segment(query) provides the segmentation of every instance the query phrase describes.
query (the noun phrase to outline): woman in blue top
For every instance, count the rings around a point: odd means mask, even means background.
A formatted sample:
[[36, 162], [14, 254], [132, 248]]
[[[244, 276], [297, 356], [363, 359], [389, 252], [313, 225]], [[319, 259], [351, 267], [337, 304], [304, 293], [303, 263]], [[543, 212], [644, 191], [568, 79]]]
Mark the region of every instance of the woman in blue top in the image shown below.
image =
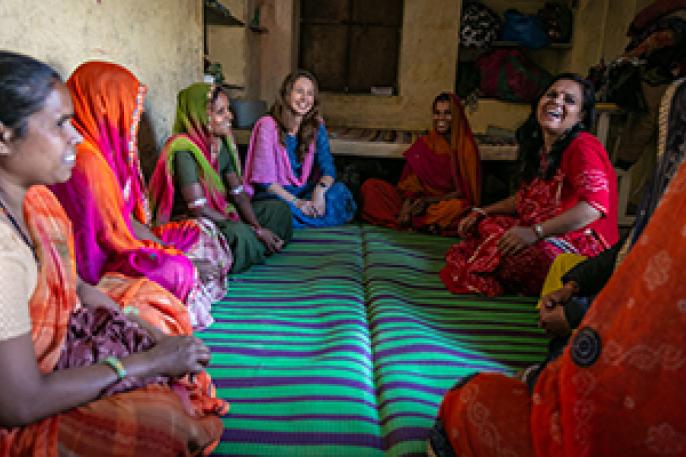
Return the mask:
[[277, 100], [270, 110], [270, 114], [259, 119], [253, 130], [247, 157], [244, 184], [246, 191], [253, 194], [255, 199], [278, 198], [288, 203], [292, 211], [294, 227], [320, 227], [344, 224], [353, 218], [356, 208], [352, 195], [345, 185], [335, 181], [336, 173], [329, 146], [327, 131], [319, 112], [318, 92], [316, 80], [309, 72], [299, 70], [289, 75], [282, 84]]

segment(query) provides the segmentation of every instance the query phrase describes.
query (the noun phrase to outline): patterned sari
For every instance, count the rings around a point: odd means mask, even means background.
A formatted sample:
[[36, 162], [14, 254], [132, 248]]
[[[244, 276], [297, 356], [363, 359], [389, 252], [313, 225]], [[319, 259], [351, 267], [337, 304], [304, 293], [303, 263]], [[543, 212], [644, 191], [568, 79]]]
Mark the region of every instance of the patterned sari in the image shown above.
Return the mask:
[[[52, 416], [27, 426], [0, 430], [0, 456], [56, 456], [59, 450], [76, 454], [106, 456], [191, 455], [211, 446], [221, 436], [222, 426], [217, 415], [226, 413], [227, 404], [214, 396], [213, 387], [208, 376], [202, 372], [193, 382], [183, 381], [172, 388], [167, 385], [153, 384], [125, 393], [103, 398], [61, 414]], [[39, 369], [44, 373], [53, 372], [62, 353], [72, 313], [81, 307], [76, 290], [77, 280], [71, 222], [51, 192], [42, 186], [34, 186], [26, 195], [24, 210], [27, 226], [37, 248], [39, 267], [36, 288], [29, 302], [33, 341]], [[191, 334], [191, 327], [185, 307], [176, 298], [156, 284], [144, 279], [130, 279], [117, 274], [107, 276], [100, 288], [111, 295], [122, 306], [137, 306], [141, 316], [170, 334]]]
[[[232, 134], [223, 138], [219, 153], [212, 153], [212, 135], [209, 130], [208, 102], [213, 86], [203, 83], [194, 83], [179, 93], [173, 135], [165, 144], [156, 166], [149, 185], [153, 217], [157, 224], [167, 223], [171, 219], [183, 219], [191, 216], [178, 188], [189, 184], [182, 182], [182, 177], [190, 172], [196, 179], [194, 183], [201, 185], [208, 207], [227, 217], [227, 221], [215, 223], [228, 242], [233, 254], [232, 273], [240, 273], [254, 264], [263, 262], [266, 257], [265, 246], [257, 237], [253, 228], [242, 222], [235, 208], [226, 198], [228, 190], [223, 175], [232, 172], [241, 177], [241, 163]], [[287, 206], [279, 201], [261, 202], [251, 201], [251, 207], [260, 226], [268, 229], [288, 244], [292, 236], [292, 224]], [[177, 163], [177, 158], [190, 155], [190, 160]]]
[[[181, 91], [178, 96], [177, 111], [173, 129], [174, 135], [168, 139], [164, 146], [149, 185], [153, 218], [158, 225], [168, 223], [171, 218], [175, 196], [174, 175], [174, 158], [178, 151], [190, 151], [199, 169], [200, 183], [209, 206], [216, 211], [227, 216], [231, 221], [241, 221], [233, 205], [226, 200], [226, 188], [221, 177], [218, 173], [218, 156], [211, 153], [211, 135], [207, 127], [209, 120], [207, 112], [207, 102], [211, 89], [210, 84], [196, 83]], [[221, 139], [229, 155], [233, 170], [240, 176], [242, 167], [233, 136], [230, 135]]]
[[[546, 275], [555, 257], [561, 253], [570, 252], [591, 257], [618, 241], [617, 214], [617, 180], [604, 148], [594, 136], [581, 131], [571, 142], [563, 154], [560, 167], [555, 176], [548, 180], [537, 178], [522, 186], [516, 196], [516, 217], [499, 215], [484, 218], [478, 225], [477, 234], [451, 247], [446, 256], [446, 265], [440, 272], [441, 279], [450, 291], [457, 294], [478, 293], [493, 296], [501, 294], [506, 290], [533, 296], [538, 295]], [[497, 243], [506, 231], [515, 226], [529, 227], [559, 215], [576, 205], [583, 200], [601, 212], [602, 217], [585, 227], [563, 235], [545, 238], [515, 254], [505, 257], [501, 256]]]
[[[89, 283], [97, 284], [106, 272], [118, 272], [131, 277], [143, 276], [160, 284], [188, 305], [194, 325], [204, 327], [212, 322], [209, 312], [211, 303], [222, 298], [226, 292], [226, 276], [231, 266], [230, 251], [220, 234], [211, 223], [191, 221], [173, 222], [152, 230], [164, 243], [164, 247], [152, 241], [137, 239], [132, 228], [132, 216], [145, 225], [150, 221], [148, 203], [138, 155], [136, 139], [146, 88], [127, 70], [115, 64], [100, 62], [90, 62], [80, 66], [67, 81], [74, 102], [75, 114], [74, 125], [85, 139], [77, 148], [77, 161], [70, 181], [51, 187], [74, 224], [77, 264], [80, 276]], [[221, 273], [214, 279], [202, 282], [191, 259], [201, 259], [217, 266]]]
[[362, 185], [361, 192], [363, 204], [362, 218], [372, 224], [398, 228], [397, 219], [405, 199], [442, 197], [455, 192], [461, 197], [447, 198], [429, 205], [424, 214], [412, 218], [412, 227], [417, 230], [432, 229], [443, 235], [455, 234], [457, 224], [465, 209], [479, 204], [481, 191], [481, 177], [479, 152], [460, 100], [454, 94], [451, 101], [452, 118], [450, 142], [434, 130], [418, 139], [404, 154], [406, 163], [398, 185], [394, 187], [384, 181], [377, 179], [369, 179]]
[[684, 390], [686, 379], [686, 286], [682, 269], [686, 262], [686, 167], [682, 163], [643, 233], [604, 289], [595, 300], [562, 356], [543, 370], [531, 394], [521, 381], [496, 374], [481, 374], [462, 382], [445, 395], [431, 439], [434, 450], [438, 456], [553, 456], [568, 457], [686, 455], [686, 414]]

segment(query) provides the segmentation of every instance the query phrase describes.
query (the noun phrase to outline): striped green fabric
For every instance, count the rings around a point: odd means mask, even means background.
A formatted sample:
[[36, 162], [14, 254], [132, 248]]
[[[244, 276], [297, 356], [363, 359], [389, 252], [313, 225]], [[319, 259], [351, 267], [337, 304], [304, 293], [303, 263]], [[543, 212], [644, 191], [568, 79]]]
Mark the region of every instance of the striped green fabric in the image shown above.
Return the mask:
[[532, 301], [513, 298], [491, 299], [452, 296], [443, 286], [437, 274], [451, 240], [366, 226], [349, 225], [342, 227], [299, 230], [286, 251], [241, 275], [233, 276], [227, 298], [213, 306], [214, 325], [198, 334], [214, 352], [209, 370], [222, 397], [229, 401], [232, 409], [224, 419], [225, 431], [215, 455], [332, 456], [423, 455], [427, 436], [443, 394], [461, 376], [480, 370], [508, 372], [544, 358], [545, 341], [537, 327]]
[[365, 279], [376, 386], [386, 456], [425, 455], [425, 443], [429, 429], [433, 424], [443, 394], [462, 377], [477, 371], [494, 371], [507, 373], [542, 360], [546, 354], [546, 340], [537, 326], [537, 314], [534, 309], [535, 300], [512, 297], [489, 299], [472, 296], [455, 296], [446, 290], [437, 273], [444, 263], [444, 255], [454, 240], [432, 236], [399, 232], [366, 225], [363, 229], [363, 250], [365, 257]]
[[379, 421], [373, 378], [369, 336], [362, 283], [361, 229], [356, 225], [337, 228], [300, 230], [286, 250], [263, 265], [253, 266], [249, 272], [233, 277], [227, 298], [213, 306], [214, 325], [199, 334], [212, 350], [213, 354], [209, 370], [218, 388], [219, 395], [230, 402], [231, 410], [224, 420], [225, 429], [222, 440], [214, 455], [239, 456], [382, 456]]

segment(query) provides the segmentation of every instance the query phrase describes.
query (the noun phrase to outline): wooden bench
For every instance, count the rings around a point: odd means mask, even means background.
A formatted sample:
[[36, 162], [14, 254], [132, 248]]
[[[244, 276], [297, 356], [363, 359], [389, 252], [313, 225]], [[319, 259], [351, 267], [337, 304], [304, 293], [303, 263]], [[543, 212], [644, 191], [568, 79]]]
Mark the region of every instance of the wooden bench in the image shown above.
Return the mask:
[[[412, 143], [424, 132], [369, 129], [334, 128], [329, 128], [331, 150], [334, 155], [372, 158], [395, 159], [400, 159]], [[497, 139], [491, 136], [475, 135], [482, 160], [487, 161], [516, 161], [518, 156], [517, 146], [513, 142], [506, 139]], [[250, 129], [234, 129], [234, 134], [237, 144], [246, 145], [250, 142]]]

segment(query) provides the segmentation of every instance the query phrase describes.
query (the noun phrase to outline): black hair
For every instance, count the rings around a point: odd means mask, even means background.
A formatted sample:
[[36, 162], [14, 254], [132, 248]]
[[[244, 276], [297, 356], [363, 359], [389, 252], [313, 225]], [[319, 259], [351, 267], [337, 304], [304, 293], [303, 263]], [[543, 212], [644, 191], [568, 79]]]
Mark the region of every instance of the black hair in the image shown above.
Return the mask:
[[451, 102], [451, 94], [446, 92], [443, 92], [438, 95], [435, 98], [432, 104], [432, 112], [434, 111], [438, 102], [444, 101]]
[[209, 100], [211, 106], [212, 105], [216, 102], [219, 97], [220, 94], [224, 94], [227, 98], [228, 99], [230, 98], [227, 92], [223, 86], [219, 85], [216, 85], [212, 87]]
[[45, 100], [53, 89], [56, 81], [61, 81], [59, 74], [51, 67], [31, 57], [13, 52], [0, 50], [0, 121], [4, 126], [13, 129], [17, 138], [23, 137], [27, 132], [28, 117], [42, 109], [44, 104]]
[[[516, 137], [519, 147], [519, 155], [522, 159], [522, 178], [523, 182], [529, 182], [536, 177], [542, 177], [547, 180], [552, 178], [559, 168], [564, 150], [581, 131], [589, 131], [595, 124], [596, 113], [595, 108], [595, 91], [592, 83], [576, 73], [561, 73], [554, 77], [548, 86], [539, 95], [531, 105], [531, 112], [528, 118], [516, 131]], [[569, 80], [579, 83], [582, 89], [582, 120], [565, 132], [552, 146], [548, 156], [548, 164], [544, 174], [540, 176], [540, 151], [543, 144], [543, 135], [536, 116], [537, 108], [541, 99], [548, 91], [553, 84], [560, 80]]]

